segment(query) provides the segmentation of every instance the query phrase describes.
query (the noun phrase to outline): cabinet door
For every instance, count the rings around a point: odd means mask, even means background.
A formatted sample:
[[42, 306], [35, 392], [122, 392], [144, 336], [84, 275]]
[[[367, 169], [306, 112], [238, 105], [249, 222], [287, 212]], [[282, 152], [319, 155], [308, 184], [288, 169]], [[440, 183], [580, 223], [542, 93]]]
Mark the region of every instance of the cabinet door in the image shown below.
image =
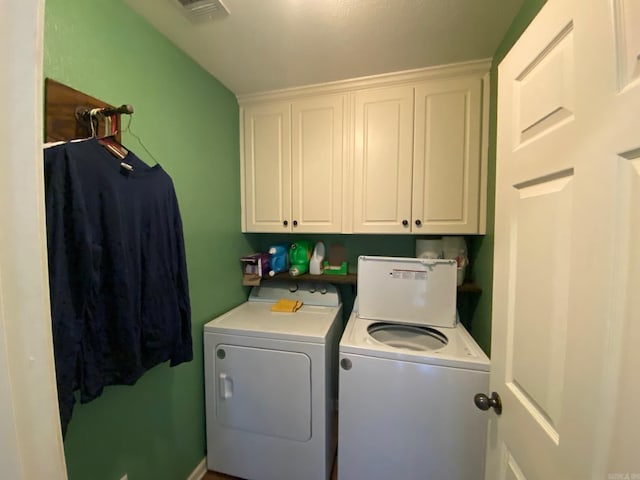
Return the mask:
[[331, 95], [298, 100], [292, 102], [292, 167], [291, 171], [292, 211], [292, 232], [340, 233], [342, 228], [343, 162], [345, 148], [344, 121], [345, 95]]
[[354, 127], [353, 144], [354, 168], [353, 233], [409, 233], [411, 217], [413, 92], [413, 87], [395, 87], [358, 91], [353, 96]]
[[482, 78], [462, 78], [426, 82], [416, 87], [413, 180], [413, 208], [412, 231], [416, 233], [446, 233], [471, 234], [478, 233], [479, 223], [481, 144]]
[[290, 143], [290, 108], [288, 103], [282, 102], [244, 107], [243, 124], [244, 148], [243, 152], [244, 172], [243, 178], [244, 198], [244, 220], [243, 231], [252, 232], [286, 232], [291, 230], [291, 211], [290, 170], [291, 166]]

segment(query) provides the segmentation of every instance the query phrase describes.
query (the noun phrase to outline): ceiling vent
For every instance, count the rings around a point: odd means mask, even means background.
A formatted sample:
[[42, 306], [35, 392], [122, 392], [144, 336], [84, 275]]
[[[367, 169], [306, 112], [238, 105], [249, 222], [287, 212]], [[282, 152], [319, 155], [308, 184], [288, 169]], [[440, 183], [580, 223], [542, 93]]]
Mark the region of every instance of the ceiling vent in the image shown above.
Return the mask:
[[230, 12], [221, 0], [172, 0], [180, 9], [186, 17], [189, 20], [193, 23], [199, 23], [211, 20], [223, 18], [229, 15]]

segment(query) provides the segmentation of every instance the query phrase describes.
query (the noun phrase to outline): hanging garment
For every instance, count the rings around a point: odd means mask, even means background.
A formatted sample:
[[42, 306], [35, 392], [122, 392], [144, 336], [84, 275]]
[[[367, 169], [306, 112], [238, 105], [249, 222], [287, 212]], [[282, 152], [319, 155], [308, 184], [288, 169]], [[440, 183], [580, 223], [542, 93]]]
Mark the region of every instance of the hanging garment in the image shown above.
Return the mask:
[[130, 151], [122, 161], [109, 153], [94, 138], [83, 142], [58, 145], [45, 150], [45, 189], [50, 288], [56, 370], [63, 433], [70, 419], [75, 400], [74, 391], [79, 389], [81, 402], [87, 402], [101, 395], [104, 385], [133, 384], [148, 369], [169, 359], [172, 367], [193, 359], [189, 294], [181, 218], [172, 180], [160, 165], [149, 167]]

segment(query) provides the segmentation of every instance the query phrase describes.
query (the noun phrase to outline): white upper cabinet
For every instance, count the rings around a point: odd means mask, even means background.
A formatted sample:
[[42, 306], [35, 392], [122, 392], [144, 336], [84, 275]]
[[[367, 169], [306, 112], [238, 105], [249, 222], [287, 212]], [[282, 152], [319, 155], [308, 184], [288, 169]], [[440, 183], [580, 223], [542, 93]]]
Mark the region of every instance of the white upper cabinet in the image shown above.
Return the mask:
[[344, 136], [344, 112], [346, 100], [345, 95], [329, 95], [284, 102], [270, 102], [246, 106], [243, 110], [243, 168], [244, 207], [243, 232], [262, 232], [341, 233], [342, 219]]
[[243, 173], [242, 184], [244, 196], [243, 217], [243, 231], [254, 232], [279, 232], [288, 230], [291, 219], [291, 153], [290, 104], [281, 102], [276, 103], [256, 105], [245, 108], [243, 114]]
[[359, 91], [353, 94], [354, 127], [353, 140], [354, 178], [353, 185], [353, 233], [409, 233], [411, 216], [413, 110], [413, 87], [403, 86]]
[[488, 112], [488, 60], [449, 66], [240, 97], [241, 121], [242, 228], [244, 232], [441, 234], [484, 234], [486, 214], [486, 148]]
[[483, 233], [484, 200], [481, 196], [482, 150], [482, 75], [428, 80], [414, 85], [357, 91], [353, 95], [353, 160], [354, 164], [353, 195], [353, 233], [471, 234]]
[[291, 170], [292, 208], [292, 232], [337, 233], [342, 231], [343, 162], [346, 147], [344, 114], [346, 99], [345, 95], [334, 95], [299, 100], [292, 102], [292, 166]]
[[479, 220], [481, 157], [482, 79], [477, 77], [429, 81], [415, 87], [415, 115], [414, 132], [412, 229], [414, 233], [435, 234], [439, 233], [466, 234], [480, 233]]

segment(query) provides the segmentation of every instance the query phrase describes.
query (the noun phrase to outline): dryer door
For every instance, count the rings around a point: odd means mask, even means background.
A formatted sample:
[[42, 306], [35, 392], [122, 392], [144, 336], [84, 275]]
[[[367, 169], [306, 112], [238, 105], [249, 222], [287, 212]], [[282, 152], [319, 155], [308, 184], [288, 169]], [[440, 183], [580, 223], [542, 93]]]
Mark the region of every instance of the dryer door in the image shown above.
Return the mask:
[[218, 344], [215, 353], [215, 411], [217, 423], [227, 427], [253, 433], [299, 441], [308, 441], [311, 436], [311, 362], [308, 356], [301, 353], [224, 344]]

